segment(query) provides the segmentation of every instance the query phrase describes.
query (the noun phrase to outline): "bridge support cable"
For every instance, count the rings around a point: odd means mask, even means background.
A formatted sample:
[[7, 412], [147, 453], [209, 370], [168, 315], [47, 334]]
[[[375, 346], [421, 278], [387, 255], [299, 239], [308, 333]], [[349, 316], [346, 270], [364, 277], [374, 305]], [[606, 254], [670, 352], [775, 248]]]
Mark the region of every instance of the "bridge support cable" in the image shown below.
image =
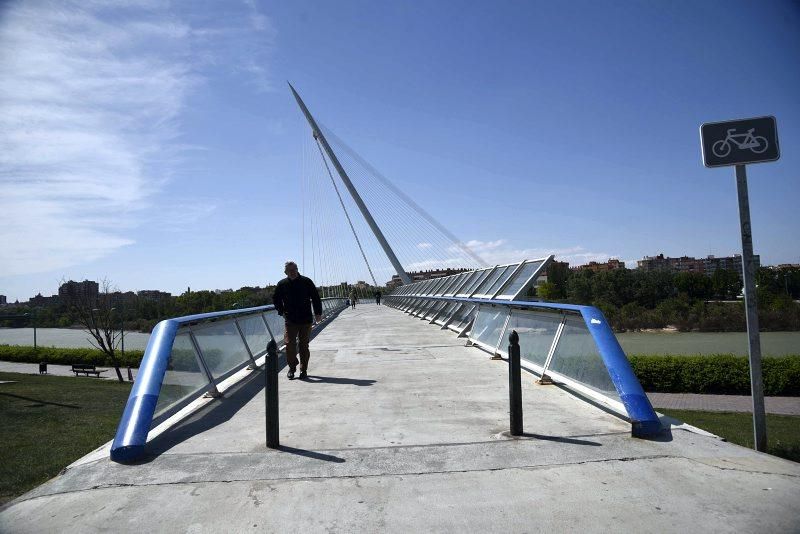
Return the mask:
[[[448, 258], [447, 253], [454, 246], [451, 242], [438, 243], [430, 236], [430, 228], [424, 226], [424, 221], [400, 201], [392, 197], [391, 191], [381, 190], [379, 183], [369, 179], [361, 168], [355, 167], [349, 171], [353, 180], [359, 180], [359, 190], [366, 202], [370, 205], [372, 212], [381, 225], [387, 236], [393, 243], [398, 254], [402, 256], [404, 266], [408, 269], [413, 268], [430, 268], [436, 266], [444, 266], [453, 265], [452, 253]], [[470, 265], [475, 262], [464, 258], [456, 264], [461, 267]], [[429, 248], [423, 250], [418, 245], [425, 245]], [[390, 200], [392, 204], [382, 201], [386, 199]], [[430, 240], [437, 244], [426, 243]], [[412, 243], [409, 247], [409, 239]], [[438, 254], [438, 259], [434, 258]]]
[[[447, 251], [452, 247], [452, 243], [445, 243], [437, 242], [424, 226], [421, 220], [401, 202], [394, 202], [390, 204], [382, 200], [388, 198], [384, 191], [379, 190], [379, 185], [369, 180], [367, 176], [357, 170], [353, 174], [362, 178], [362, 183], [358, 186], [364, 195], [370, 202], [370, 206], [389, 237], [393, 242], [399, 254], [402, 254], [404, 266], [409, 269], [423, 268], [427, 265], [445, 266], [448, 261]], [[420, 246], [428, 247], [424, 251]], [[459, 266], [465, 265], [459, 261]]]
[[384, 186], [390, 190], [417, 213], [432, 225], [455, 245], [477, 263], [479, 267], [486, 267], [490, 265], [474, 252], [457, 237], [407, 195], [341, 139], [326, 127], [323, 124], [322, 127], [329, 138], [333, 139], [336, 144], [354, 160], [367, 170], [370, 174], [379, 180]]
[[[346, 220], [338, 209], [330, 202], [331, 193], [336, 192], [336, 182], [331, 180], [332, 173], [323, 156], [321, 164], [318, 154], [319, 146], [312, 148], [311, 143], [317, 144], [305, 135], [303, 142], [305, 162], [306, 177], [309, 181], [307, 201], [311, 205], [304, 210], [313, 222], [314, 249], [313, 254], [317, 261], [320, 274], [315, 280], [320, 287], [320, 291], [326, 295], [346, 296], [349, 290], [341, 284], [352, 278], [354, 265], [349, 259], [356, 253], [351, 228], [345, 228]], [[375, 270], [371, 270], [374, 278]], [[366, 235], [371, 235], [367, 229]], [[369, 267], [371, 262], [365, 262]], [[361, 245], [365, 244], [362, 238]], [[388, 272], [393, 272], [390, 267]], [[334, 185], [333, 191], [330, 185]]]
[[[422, 246], [428, 247], [423, 252], [429, 257], [422, 261], [414, 260], [410, 267], [407, 261], [403, 264], [409, 268], [430, 268], [436, 266], [478, 267], [485, 262], [477, 261], [467, 254], [458, 243], [441, 232], [416, 210], [401, 196], [397, 194], [397, 188], [388, 188], [385, 182], [374, 177], [373, 172], [355, 160], [347, 160], [351, 152], [345, 150], [342, 154], [342, 161], [352, 179], [363, 195], [382, 227], [391, 233], [391, 226], [394, 221], [400, 219], [400, 238], [394, 242], [397, 251], [407, 254], [419, 253]], [[421, 235], [410, 248], [403, 249], [415, 228]], [[380, 217], [381, 207], [390, 215], [386, 217]]]
[[315, 120], [303, 102], [299, 95], [290, 84], [290, 88], [297, 102], [314, 132], [315, 136], [318, 136], [322, 145], [341, 178], [369, 225], [401, 279], [406, 283], [412, 282], [397, 257], [389, 245], [363, 201], [349, 179], [346, 172], [342, 167], [320, 129], [317, 125]]
[[375, 286], [379, 286], [377, 282], [362, 245], [351, 219], [336, 183], [328, 165], [326, 158], [318, 139], [316, 139], [320, 155], [328, 173], [331, 182], [334, 188], [349, 225], [373, 282]]

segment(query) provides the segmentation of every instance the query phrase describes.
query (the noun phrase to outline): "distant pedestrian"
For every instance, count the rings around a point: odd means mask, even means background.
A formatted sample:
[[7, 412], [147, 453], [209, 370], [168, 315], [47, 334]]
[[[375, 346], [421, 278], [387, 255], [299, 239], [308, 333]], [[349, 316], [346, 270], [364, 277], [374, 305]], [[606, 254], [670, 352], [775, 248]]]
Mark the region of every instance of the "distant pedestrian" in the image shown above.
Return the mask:
[[382, 295], [380, 291], [378, 289], [374, 294], [377, 306], [381, 304], [381, 299]]
[[309, 344], [311, 328], [314, 321], [320, 322], [322, 317], [322, 304], [317, 288], [312, 280], [300, 274], [296, 262], [288, 261], [285, 265], [286, 278], [277, 283], [273, 297], [274, 304], [279, 315], [283, 316], [285, 321], [285, 333], [287, 362], [289, 367], [287, 375], [288, 379], [294, 379], [298, 361], [297, 356], [299, 339], [300, 367], [300, 379], [306, 378], [310, 356]]
[[349, 298], [352, 310], [356, 308], [357, 299], [357, 295], [355, 289], [352, 289], [350, 293]]

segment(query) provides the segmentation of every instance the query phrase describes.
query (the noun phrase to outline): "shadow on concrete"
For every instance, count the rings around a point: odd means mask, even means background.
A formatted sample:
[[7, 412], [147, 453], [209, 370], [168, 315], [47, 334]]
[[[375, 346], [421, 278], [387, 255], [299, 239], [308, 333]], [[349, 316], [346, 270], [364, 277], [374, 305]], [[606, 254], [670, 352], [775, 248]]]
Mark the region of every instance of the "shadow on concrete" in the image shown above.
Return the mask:
[[38, 403], [29, 407], [40, 407], [44, 405], [49, 405], [73, 409], [80, 409], [80, 406], [46, 401], [42, 400], [14, 394], [2, 392], [0, 395], [24, 400], [36, 403]]
[[238, 411], [257, 395], [264, 391], [265, 381], [264, 370], [258, 370], [225, 392], [224, 396], [208, 404], [187, 418], [158, 436], [146, 444], [147, 457], [153, 457], [162, 454], [182, 442], [196, 435], [200, 434], [232, 419]]
[[568, 444], [594, 446], [602, 446], [602, 444], [597, 442], [586, 440], [556, 436], [545, 435], [525, 432], [520, 436], [512, 436], [507, 430], [501, 434], [512, 439], [526, 439], [524, 438], [551, 441]]
[[314, 459], [330, 462], [339, 463], [344, 463], [345, 459], [322, 453], [282, 445], [276, 450], [283, 452], [285, 452]]
[[334, 377], [309, 375], [304, 379], [299, 379], [299, 380], [312, 383], [323, 383], [340, 384], [360, 386], [370, 386], [377, 382], [376, 380], [368, 379], [357, 379]]

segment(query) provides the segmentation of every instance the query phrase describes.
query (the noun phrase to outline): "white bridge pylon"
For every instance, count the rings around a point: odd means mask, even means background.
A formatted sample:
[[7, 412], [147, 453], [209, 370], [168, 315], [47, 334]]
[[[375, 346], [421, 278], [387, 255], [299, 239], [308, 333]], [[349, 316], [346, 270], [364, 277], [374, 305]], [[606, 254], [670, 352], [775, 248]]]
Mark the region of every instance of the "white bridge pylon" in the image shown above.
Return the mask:
[[[292, 94], [311, 128], [314, 147], [305, 149], [303, 180], [304, 199], [303, 244], [303, 263], [306, 263], [306, 235], [309, 230], [311, 268], [305, 268], [306, 272], [318, 273], [323, 285], [338, 285], [353, 277], [354, 272], [365, 272], [356, 259], [359, 253], [374, 284], [380, 287], [395, 273], [405, 285], [413, 282], [407, 272], [447, 268], [481, 268], [489, 265], [429, 214], [314, 118], [293, 86], [289, 84]], [[335, 214], [330, 201], [332, 191], [336, 194], [344, 216]], [[330, 167], [332, 166], [350, 196], [342, 195]], [[353, 217], [356, 207], [364, 219]], [[352, 234], [347, 243], [343, 242], [343, 234]], [[352, 248], [353, 240], [358, 247], [358, 254]]]

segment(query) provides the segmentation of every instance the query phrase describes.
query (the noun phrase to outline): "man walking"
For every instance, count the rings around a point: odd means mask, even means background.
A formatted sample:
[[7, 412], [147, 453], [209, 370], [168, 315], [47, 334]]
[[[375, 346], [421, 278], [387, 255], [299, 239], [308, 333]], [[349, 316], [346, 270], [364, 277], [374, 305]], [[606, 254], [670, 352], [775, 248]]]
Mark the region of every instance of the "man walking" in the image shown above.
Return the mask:
[[355, 289], [353, 287], [350, 292], [349, 297], [351, 308], [354, 309], [356, 308], [357, 298], [357, 294]]
[[377, 306], [381, 304], [381, 299], [382, 295], [380, 290], [376, 290], [374, 294]]
[[[296, 263], [288, 260], [285, 264], [284, 272], [288, 276], [277, 284], [273, 298], [274, 304], [279, 315], [283, 316], [285, 321], [286, 341], [286, 352], [289, 369], [287, 376], [290, 380], [294, 379], [298, 361], [297, 355], [299, 338], [300, 368], [300, 379], [306, 378], [310, 356], [309, 345], [310, 336], [313, 320], [320, 323], [322, 316], [322, 304], [317, 288], [312, 280], [300, 274]], [[312, 304], [314, 316], [312, 321]]]

